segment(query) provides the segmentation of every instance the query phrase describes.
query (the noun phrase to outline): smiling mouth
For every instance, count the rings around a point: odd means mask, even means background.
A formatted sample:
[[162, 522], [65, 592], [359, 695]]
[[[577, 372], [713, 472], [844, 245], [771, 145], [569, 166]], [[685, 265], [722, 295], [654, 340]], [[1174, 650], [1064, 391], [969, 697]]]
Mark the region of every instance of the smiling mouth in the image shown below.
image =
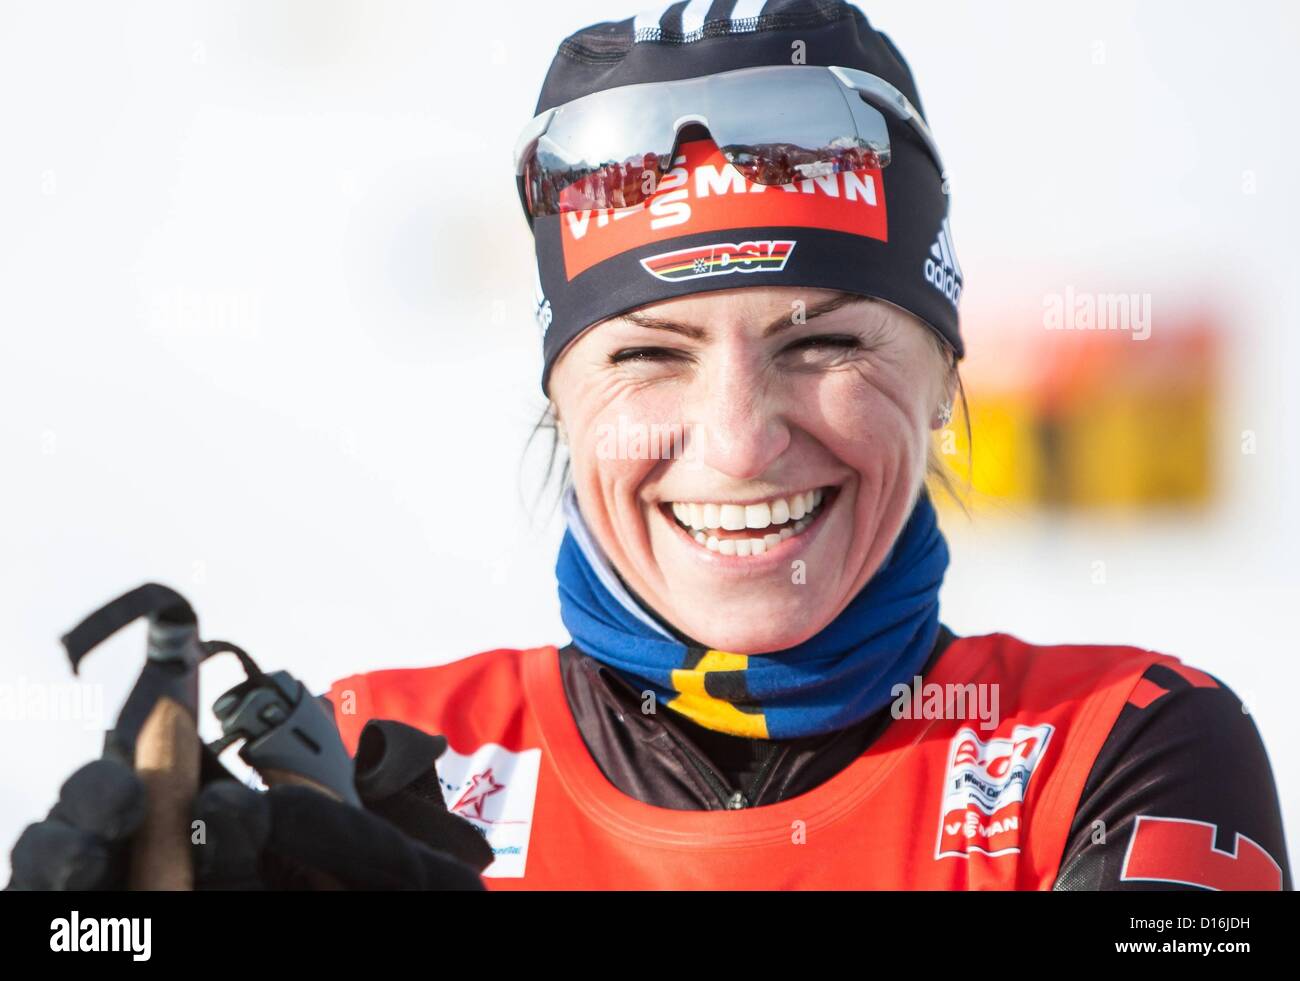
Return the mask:
[[667, 502], [660, 507], [690, 537], [700, 546], [723, 555], [746, 556], [761, 555], [787, 540], [799, 536], [829, 507], [834, 498], [836, 487], [822, 487], [788, 496], [747, 504], [683, 502]]

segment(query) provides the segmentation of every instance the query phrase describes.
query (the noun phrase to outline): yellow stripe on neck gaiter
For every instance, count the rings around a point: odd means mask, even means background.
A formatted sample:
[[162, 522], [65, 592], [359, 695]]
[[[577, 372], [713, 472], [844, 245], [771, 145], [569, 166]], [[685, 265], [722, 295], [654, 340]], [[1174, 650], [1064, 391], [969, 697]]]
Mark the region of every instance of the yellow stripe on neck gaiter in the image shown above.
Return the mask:
[[748, 663], [748, 655], [708, 650], [693, 669], [674, 669], [671, 678], [672, 685], [681, 694], [668, 703], [669, 707], [705, 727], [735, 735], [753, 738], [769, 738], [764, 714], [742, 712], [731, 703], [711, 696], [705, 689], [705, 677], [709, 672], [746, 670]]

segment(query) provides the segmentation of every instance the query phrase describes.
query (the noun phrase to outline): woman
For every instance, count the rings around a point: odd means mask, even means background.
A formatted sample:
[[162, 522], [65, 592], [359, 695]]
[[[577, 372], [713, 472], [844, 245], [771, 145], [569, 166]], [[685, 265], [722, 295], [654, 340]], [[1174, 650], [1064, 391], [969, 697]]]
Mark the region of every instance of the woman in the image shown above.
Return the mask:
[[691, 4], [582, 30], [561, 44], [518, 152], [520, 195], [535, 236], [547, 395], [572, 468], [563, 501], [569, 526], [557, 565], [563, 619], [574, 641], [563, 649], [497, 650], [433, 669], [371, 672], [336, 683], [330, 700], [356, 706], [338, 717], [346, 740], [371, 716], [399, 719], [450, 739], [438, 768], [450, 809], [483, 830], [496, 855], [486, 877], [490, 888], [1290, 888], [1278, 804], [1259, 735], [1228, 688], [1171, 657], [1125, 646], [1032, 646], [1005, 634], [958, 638], [940, 624], [937, 595], [949, 557], [924, 485], [930, 432], [947, 424], [958, 384], [960, 267], [952, 247], [943, 170], [902, 55], [850, 5], [802, 0]]
[[[518, 152], [519, 192], [536, 241], [545, 392], [569, 461], [563, 502], [569, 528], [556, 566], [568, 646], [492, 651], [430, 669], [369, 671], [337, 682], [328, 695], [349, 750], [372, 720], [393, 720], [448, 739], [435, 767], [446, 808], [480, 831], [492, 849], [488, 888], [1290, 889], [1276, 790], [1256, 729], [1226, 686], [1169, 656], [1126, 646], [1032, 646], [1004, 633], [958, 638], [939, 622], [938, 593], [949, 557], [925, 486], [927, 470], [943, 482], [929, 435], [950, 422], [964, 350], [956, 316], [963, 277], [952, 246], [944, 172], [903, 57], [853, 6], [823, 0], [697, 1], [577, 32], [561, 44]], [[436, 849], [451, 847], [391, 809], [384, 816]], [[326, 824], [305, 811], [293, 828], [320, 837]], [[366, 833], [336, 834], [340, 855]], [[426, 744], [411, 774], [443, 747]]]

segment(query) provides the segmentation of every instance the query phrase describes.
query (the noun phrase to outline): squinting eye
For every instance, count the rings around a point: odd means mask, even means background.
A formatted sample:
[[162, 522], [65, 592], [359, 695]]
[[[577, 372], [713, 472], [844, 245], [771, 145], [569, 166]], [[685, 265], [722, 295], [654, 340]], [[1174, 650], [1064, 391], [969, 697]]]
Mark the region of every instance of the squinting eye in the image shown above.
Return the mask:
[[861, 341], [854, 335], [817, 335], [802, 339], [790, 345], [786, 350], [793, 351], [819, 349], [844, 350], [853, 350], [861, 347]]
[[644, 363], [663, 362], [682, 359], [682, 352], [660, 348], [627, 348], [612, 353], [609, 357], [610, 364]]

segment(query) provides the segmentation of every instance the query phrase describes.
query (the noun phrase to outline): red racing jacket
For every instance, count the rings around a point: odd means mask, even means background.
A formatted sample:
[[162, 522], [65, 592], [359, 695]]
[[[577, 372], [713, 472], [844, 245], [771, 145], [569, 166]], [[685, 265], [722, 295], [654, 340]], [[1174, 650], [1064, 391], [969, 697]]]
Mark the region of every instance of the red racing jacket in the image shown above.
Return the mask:
[[[436, 667], [373, 671], [339, 680], [327, 695], [351, 753], [367, 719], [394, 719], [447, 737], [449, 749], [435, 764], [447, 806], [484, 833], [496, 857], [484, 874], [489, 889], [1290, 889], [1277, 792], [1258, 733], [1236, 697], [1217, 680], [1166, 655], [1127, 646], [1031, 645], [1004, 633], [955, 638], [945, 627], [940, 645], [907, 697], [876, 714], [841, 766], [801, 782], [793, 766], [751, 768], [750, 798], [728, 786], [723, 770], [708, 780], [677, 760], [707, 761], [699, 731], [691, 754], [691, 723], [670, 711], [649, 714], [631, 686], [583, 689], [607, 673], [575, 648], [497, 649]], [[771, 758], [812, 759], [805, 747], [775, 747]], [[994, 703], [996, 714], [973, 710]]]

